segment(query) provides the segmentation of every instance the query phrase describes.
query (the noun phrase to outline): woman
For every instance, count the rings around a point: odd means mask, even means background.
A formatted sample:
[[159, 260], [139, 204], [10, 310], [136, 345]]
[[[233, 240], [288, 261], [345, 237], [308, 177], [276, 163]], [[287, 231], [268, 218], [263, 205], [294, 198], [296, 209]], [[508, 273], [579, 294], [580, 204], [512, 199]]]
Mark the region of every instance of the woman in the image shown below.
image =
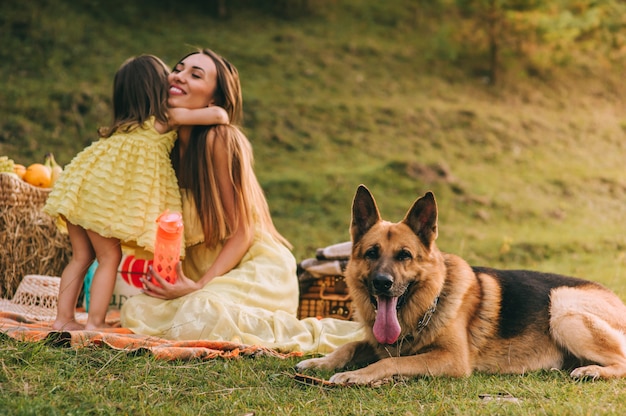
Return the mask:
[[221, 340], [271, 347], [286, 351], [327, 352], [341, 344], [363, 337], [357, 323], [330, 319], [297, 319], [298, 291], [295, 259], [288, 248], [289, 243], [275, 230], [265, 197], [253, 171], [253, 156], [249, 141], [236, 126], [242, 119], [242, 97], [238, 72], [227, 60], [207, 49], [189, 54], [181, 59], [170, 75], [169, 106], [174, 107], [196, 108], [217, 105], [226, 110], [233, 125], [180, 127], [178, 139], [172, 153], [172, 161], [181, 189], [187, 253], [178, 270], [178, 278], [174, 284], [169, 284], [153, 271], [144, 280], [144, 294], [128, 299], [122, 309], [122, 325], [137, 333], [173, 339], [198, 339]]

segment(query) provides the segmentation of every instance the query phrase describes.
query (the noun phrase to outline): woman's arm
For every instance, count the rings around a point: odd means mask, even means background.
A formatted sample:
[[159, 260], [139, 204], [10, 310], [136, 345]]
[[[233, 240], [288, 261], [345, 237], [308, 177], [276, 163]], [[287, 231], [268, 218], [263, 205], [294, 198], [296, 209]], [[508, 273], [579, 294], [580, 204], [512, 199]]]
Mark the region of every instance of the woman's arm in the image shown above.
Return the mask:
[[[213, 278], [223, 275], [238, 265], [241, 260], [250, 247], [254, 236], [254, 230], [249, 229], [249, 224], [244, 223], [243, 216], [240, 215], [236, 230], [229, 239], [225, 241], [221, 250], [211, 267], [205, 273], [198, 282], [201, 287], [210, 282]], [[225, 215], [229, 216], [228, 221], [232, 224], [235, 220], [236, 197], [235, 193], [236, 191], [231, 181], [228, 164], [230, 159], [226, 142], [221, 137], [217, 137], [214, 128], [207, 135], [208, 144], [206, 157], [212, 158], [224, 209]]]
[[[254, 233], [240, 216], [240, 220], [237, 229], [229, 239], [225, 241], [221, 250], [214, 262], [197, 283], [183, 275], [182, 269], [178, 262], [178, 278], [174, 284], [170, 284], [151, 269], [147, 279], [142, 279], [145, 294], [162, 299], [172, 299], [180, 297], [202, 288], [214, 278], [225, 274], [237, 266], [252, 244]], [[229, 158], [227, 146], [224, 140], [216, 135], [215, 129], [211, 129], [207, 136], [208, 144], [206, 157], [212, 158], [221, 195], [223, 199], [224, 210], [226, 214], [231, 216], [228, 220], [234, 221], [235, 213], [235, 189], [231, 183], [228, 162]], [[155, 280], [159, 285], [153, 284]]]
[[211, 106], [196, 109], [180, 108], [171, 108], [168, 110], [169, 120], [169, 124], [171, 127], [175, 127], [183, 125], [206, 125], [229, 124], [229, 117], [226, 111], [222, 107], [216, 106]]

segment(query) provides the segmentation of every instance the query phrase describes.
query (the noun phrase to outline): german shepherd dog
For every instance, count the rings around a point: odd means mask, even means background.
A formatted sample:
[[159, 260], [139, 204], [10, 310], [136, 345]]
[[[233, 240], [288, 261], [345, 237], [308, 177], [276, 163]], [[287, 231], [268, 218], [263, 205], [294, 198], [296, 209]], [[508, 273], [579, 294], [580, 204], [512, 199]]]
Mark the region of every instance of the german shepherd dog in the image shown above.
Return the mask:
[[441, 252], [435, 244], [438, 232], [438, 211], [433, 193], [429, 192], [414, 202], [402, 222], [392, 223], [381, 219], [375, 200], [367, 188], [361, 185], [354, 196], [350, 232], [353, 245], [350, 260], [346, 270], [346, 278], [358, 319], [365, 325], [366, 339], [344, 345], [324, 357], [304, 360], [297, 364], [297, 369], [341, 369], [348, 367], [359, 369], [334, 374], [328, 381], [341, 384], [367, 384], [399, 376], [469, 376], [473, 371], [518, 374], [541, 369], [569, 369], [573, 378], [605, 379], [626, 376], [626, 306], [615, 294], [599, 284], [571, 277], [525, 270], [501, 270], [471, 266], [458, 256]]

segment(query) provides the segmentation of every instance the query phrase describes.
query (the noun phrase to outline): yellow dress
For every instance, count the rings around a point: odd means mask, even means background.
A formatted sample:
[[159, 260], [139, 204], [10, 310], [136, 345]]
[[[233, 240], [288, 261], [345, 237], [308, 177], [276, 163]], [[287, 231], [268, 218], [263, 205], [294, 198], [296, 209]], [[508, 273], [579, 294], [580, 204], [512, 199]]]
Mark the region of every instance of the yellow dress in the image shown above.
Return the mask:
[[[227, 341], [251, 345], [258, 345], [283, 351], [301, 351], [307, 353], [326, 353], [347, 342], [362, 339], [364, 332], [359, 323], [327, 318], [321, 320], [314, 317], [298, 320], [296, 316], [299, 298], [295, 259], [290, 251], [268, 233], [257, 228], [253, 244], [238, 266], [224, 275], [215, 278], [201, 289], [179, 298], [171, 300], [163, 300], [142, 294], [131, 297], [123, 304], [121, 312], [121, 324], [136, 333], [176, 340], [204, 340]], [[183, 265], [185, 275], [197, 282], [219, 253], [219, 248], [210, 251], [202, 242], [202, 231], [192, 199], [183, 190], [183, 215], [186, 241], [188, 245]]]
[[77, 154], [66, 167], [54, 186], [43, 210], [53, 217], [63, 216], [70, 222], [104, 236], [117, 238], [130, 247], [139, 247], [153, 252], [157, 226], [156, 219], [164, 209], [181, 212], [181, 199], [177, 181], [169, 156], [177, 136], [175, 130], [161, 135], [154, 127], [155, 120], [152, 118], [142, 126], [128, 133], [117, 133], [108, 138], [102, 138]]

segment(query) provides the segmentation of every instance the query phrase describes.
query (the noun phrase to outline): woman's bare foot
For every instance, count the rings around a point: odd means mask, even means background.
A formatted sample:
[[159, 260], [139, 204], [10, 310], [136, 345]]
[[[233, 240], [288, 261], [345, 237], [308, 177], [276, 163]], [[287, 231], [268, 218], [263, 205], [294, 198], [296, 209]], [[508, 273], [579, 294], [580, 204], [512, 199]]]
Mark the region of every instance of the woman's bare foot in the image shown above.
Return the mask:
[[67, 320], [62, 320], [56, 319], [52, 326], [52, 328], [55, 330], [73, 331], [74, 330], [83, 330], [85, 329], [85, 325], [78, 323], [75, 319]]

